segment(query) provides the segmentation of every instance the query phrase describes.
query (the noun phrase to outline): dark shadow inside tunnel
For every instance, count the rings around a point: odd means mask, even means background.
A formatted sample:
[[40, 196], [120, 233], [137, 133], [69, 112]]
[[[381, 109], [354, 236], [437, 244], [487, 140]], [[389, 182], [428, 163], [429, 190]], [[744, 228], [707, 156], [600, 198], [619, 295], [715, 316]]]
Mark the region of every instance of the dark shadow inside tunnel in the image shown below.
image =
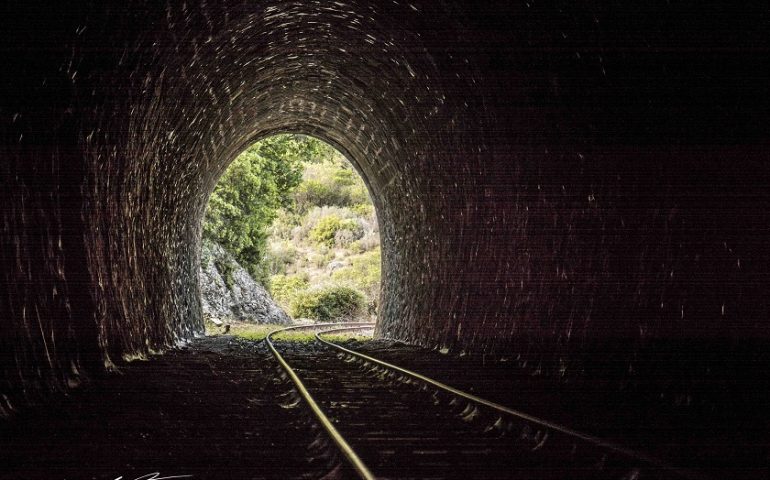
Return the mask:
[[356, 167], [338, 150], [319, 138], [293, 133], [282, 133], [261, 138], [235, 157], [219, 178], [209, 198], [202, 224], [200, 289], [204, 323], [208, 332], [232, 331], [243, 333], [248, 331], [248, 324], [286, 324], [295, 319], [326, 322], [376, 320], [381, 288], [381, 250], [377, 214], [367, 186]]

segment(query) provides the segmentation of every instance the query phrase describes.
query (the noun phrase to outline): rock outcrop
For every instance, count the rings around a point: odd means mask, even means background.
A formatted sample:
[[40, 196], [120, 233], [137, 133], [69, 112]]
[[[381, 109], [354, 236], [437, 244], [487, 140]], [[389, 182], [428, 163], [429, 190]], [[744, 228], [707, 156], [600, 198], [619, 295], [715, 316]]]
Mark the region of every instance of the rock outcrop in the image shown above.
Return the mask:
[[263, 286], [256, 282], [246, 270], [235, 260], [233, 256], [218, 244], [210, 242], [203, 242], [200, 273], [201, 299], [204, 316], [225, 321], [235, 320], [258, 323], [290, 324], [292, 320], [281, 307], [277, 305]]

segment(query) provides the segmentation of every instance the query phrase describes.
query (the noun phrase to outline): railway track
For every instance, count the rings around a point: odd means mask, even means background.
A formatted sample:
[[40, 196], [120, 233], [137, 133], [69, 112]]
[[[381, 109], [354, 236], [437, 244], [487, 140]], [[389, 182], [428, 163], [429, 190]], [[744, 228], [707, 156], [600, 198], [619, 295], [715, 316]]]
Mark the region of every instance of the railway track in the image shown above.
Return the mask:
[[[621, 480], [703, 478], [692, 473], [673, 468], [643, 454], [497, 404], [416, 373], [346, 348], [323, 338], [324, 334], [371, 328], [373, 324], [347, 324], [342, 328], [336, 328], [339, 323], [278, 329], [267, 336], [266, 343], [303, 400], [338, 450], [345, 478], [442, 479], [614, 479]], [[275, 340], [274, 336], [287, 330], [320, 329], [313, 344], [300, 344]]]

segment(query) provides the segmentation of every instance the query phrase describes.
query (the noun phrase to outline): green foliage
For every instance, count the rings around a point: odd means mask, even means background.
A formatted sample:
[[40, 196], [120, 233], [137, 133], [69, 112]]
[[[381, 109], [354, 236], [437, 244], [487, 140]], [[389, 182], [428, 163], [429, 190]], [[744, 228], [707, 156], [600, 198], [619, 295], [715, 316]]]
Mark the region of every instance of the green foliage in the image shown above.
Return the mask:
[[297, 255], [297, 248], [288, 241], [274, 243], [271, 243], [268, 249], [265, 258], [264, 263], [270, 275], [276, 275], [286, 273], [287, 266], [292, 264], [294, 262]]
[[335, 185], [342, 187], [348, 187], [352, 186], [356, 184], [356, 180], [355, 175], [352, 169], [343, 167], [334, 171], [333, 176], [333, 181]]
[[[344, 157], [330, 146], [320, 141], [300, 135], [279, 135], [259, 141], [233, 161], [214, 190], [205, 216], [204, 242], [214, 241], [224, 248], [257, 280], [267, 287], [278, 302], [297, 316], [323, 320], [364, 316], [364, 305], [368, 305], [370, 314], [379, 294], [380, 276], [379, 238], [375, 212], [364, 183]], [[217, 265], [230, 289], [233, 283], [233, 265]], [[335, 269], [330, 276], [329, 265], [334, 260], [350, 266]], [[210, 262], [211, 258], [202, 258], [202, 262]]]
[[371, 334], [360, 333], [367, 331], [363, 329], [359, 332], [344, 332], [333, 334], [326, 334], [322, 336], [323, 339], [333, 343], [342, 344], [347, 344], [349, 348], [363, 342], [367, 342], [372, 341], [372, 335]]
[[293, 230], [300, 225], [300, 217], [294, 213], [282, 208], [278, 213], [269, 230], [271, 239], [272, 241], [281, 240], [291, 240], [293, 236]]
[[352, 212], [359, 216], [368, 218], [374, 216], [374, 206], [370, 203], [359, 203], [354, 205], [350, 208]]
[[348, 230], [357, 234], [362, 233], [362, 229], [355, 220], [349, 219], [341, 219], [335, 215], [330, 215], [321, 219], [309, 233], [309, 238], [316, 243], [330, 247], [334, 246], [337, 233], [343, 230]]
[[355, 214], [345, 207], [329, 206], [322, 207], [313, 207], [303, 218], [301, 216], [299, 228], [293, 232], [294, 241], [301, 241], [308, 238], [311, 230], [324, 218], [328, 216], [335, 216], [341, 219], [348, 219], [355, 218]]
[[281, 304], [286, 306], [290, 306], [301, 292], [307, 289], [309, 285], [309, 279], [307, 275], [298, 275], [275, 275], [271, 277], [270, 290], [273, 298]]
[[365, 302], [364, 294], [352, 288], [341, 286], [334, 286], [319, 290], [307, 291], [298, 295], [292, 304], [291, 311], [293, 318], [309, 318], [321, 321], [348, 321], [354, 319], [362, 314]]
[[295, 204], [298, 212], [303, 213], [307, 211], [314, 206], [328, 206], [333, 205], [344, 206], [350, 203], [350, 196], [347, 190], [337, 188], [332, 184], [310, 179], [303, 182], [296, 191], [294, 195]]
[[333, 206], [345, 207], [360, 203], [370, 203], [367, 190], [363, 182], [343, 156], [339, 154], [311, 165], [307, 165], [303, 176], [304, 180], [294, 195], [296, 212], [304, 214], [314, 207]]
[[263, 263], [266, 247], [267, 229], [275, 218], [279, 208], [291, 206], [293, 201], [292, 193], [302, 180], [303, 162], [312, 161], [319, 162], [332, 157], [336, 151], [323, 142], [302, 135], [277, 135], [258, 142], [236, 158], [222, 176], [210, 198], [203, 227], [204, 238], [216, 242], [231, 253], [255, 278], [264, 282], [267, 276], [267, 268]]
[[[273, 324], [257, 324], [233, 321], [231, 324], [230, 334], [247, 340], [256, 341], [261, 341], [272, 331], [285, 327], [285, 325]], [[207, 330], [209, 335], [217, 331], [215, 329]]]
[[337, 282], [356, 289], [365, 293], [369, 299], [374, 300], [378, 297], [379, 293], [381, 277], [381, 253], [379, 247], [363, 254], [350, 257], [351, 266], [340, 268], [332, 273], [332, 279]]
[[368, 190], [361, 180], [361, 183], [351, 186], [349, 190], [350, 204], [355, 205], [365, 204], [372, 205]]
[[369, 232], [359, 239], [351, 243], [349, 247], [348, 247], [351, 254], [358, 254], [373, 250], [379, 248], [380, 242], [379, 235], [375, 232]]

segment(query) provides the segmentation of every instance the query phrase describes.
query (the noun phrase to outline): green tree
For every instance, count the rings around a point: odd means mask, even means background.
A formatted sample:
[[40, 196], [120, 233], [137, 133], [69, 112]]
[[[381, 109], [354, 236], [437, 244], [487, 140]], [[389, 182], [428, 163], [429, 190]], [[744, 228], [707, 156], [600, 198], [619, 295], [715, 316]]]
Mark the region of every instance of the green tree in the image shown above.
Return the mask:
[[256, 143], [236, 158], [222, 176], [210, 198], [204, 221], [203, 232], [205, 238], [219, 244], [228, 251], [258, 280], [264, 283], [267, 277], [264, 261], [268, 228], [277, 215], [277, 209], [291, 207], [293, 200], [292, 193], [302, 180], [303, 164], [307, 162], [320, 162], [334, 155], [336, 151], [328, 145], [316, 139], [301, 135], [286, 134], [273, 136]]

